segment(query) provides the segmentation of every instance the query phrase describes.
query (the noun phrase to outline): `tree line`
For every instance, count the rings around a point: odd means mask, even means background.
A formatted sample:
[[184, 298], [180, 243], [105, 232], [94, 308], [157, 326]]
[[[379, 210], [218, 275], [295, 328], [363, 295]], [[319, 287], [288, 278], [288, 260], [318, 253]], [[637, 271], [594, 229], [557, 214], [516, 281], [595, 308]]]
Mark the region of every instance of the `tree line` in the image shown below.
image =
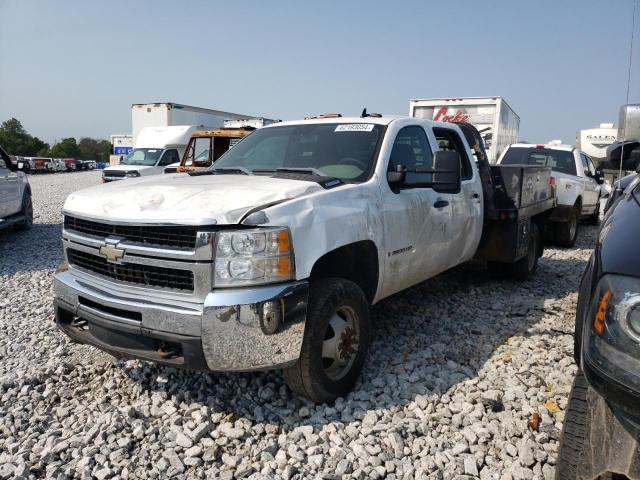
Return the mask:
[[0, 124], [0, 144], [8, 154], [18, 156], [64, 158], [71, 158], [87, 160], [107, 161], [111, 152], [112, 147], [110, 141], [83, 137], [79, 142], [73, 137], [65, 138], [51, 146], [37, 137], [28, 133], [18, 119], [12, 118]]

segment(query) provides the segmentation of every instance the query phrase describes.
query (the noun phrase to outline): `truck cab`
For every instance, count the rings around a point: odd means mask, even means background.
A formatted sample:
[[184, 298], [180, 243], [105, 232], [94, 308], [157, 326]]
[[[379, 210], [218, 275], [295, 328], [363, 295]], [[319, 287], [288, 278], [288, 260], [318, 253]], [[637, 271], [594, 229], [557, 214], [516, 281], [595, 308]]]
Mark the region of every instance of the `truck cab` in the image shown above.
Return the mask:
[[193, 133], [180, 163], [165, 167], [164, 173], [177, 173], [192, 172], [206, 170], [219, 158], [242, 139], [252, 132], [255, 128], [223, 128], [214, 130], [201, 130]]
[[122, 159], [120, 165], [111, 166], [104, 169], [102, 178], [104, 183], [120, 180], [141, 177], [163, 173], [165, 166], [180, 162], [181, 156], [185, 150], [192, 132], [197, 128], [193, 126], [171, 126], [169, 127], [147, 127], [142, 129], [137, 138], [133, 150]]
[[489, 167], [477, 129], [407, 117], [387, 117], [364, 114], [360, 117], [323, 116], [275, 124], [256, 130], [204, 171], [151, 177], [127, 185], [120, 181], [75, 192], [65, 201], [63, 240], [66, 261], [54, 278], [56, 323], [71, 338], [117, 354], [195, 370], [214, 371], [245, 371], [282, 368], [286, 381], [293, 390], [317, 402], [331, 401], [351, 391], [365, 362], [371, 332], [370, 305], [475, 257], [513, 268], [514, 273], [532, 274], [542, 250], [539, 233], [554, 204], [549, 192], [550, 167]]

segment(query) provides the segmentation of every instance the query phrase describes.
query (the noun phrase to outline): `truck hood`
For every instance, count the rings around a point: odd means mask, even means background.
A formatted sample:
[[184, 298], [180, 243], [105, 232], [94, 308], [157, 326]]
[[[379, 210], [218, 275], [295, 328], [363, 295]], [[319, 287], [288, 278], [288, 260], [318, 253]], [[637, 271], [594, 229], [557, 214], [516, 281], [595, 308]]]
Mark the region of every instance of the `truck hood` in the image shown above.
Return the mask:
[[216, 224], [234, 224], [239, 222], [247, 212], [255, 208], [323, 190], [316, 182], [267, 177], [229, 174], [191, 176], [187, 174], [172, 174], [104, 184], [75, 192], [68, 197], [64, 206], [64, 213], [95, 219], [136, 223], [160, 223], [190, 225]]

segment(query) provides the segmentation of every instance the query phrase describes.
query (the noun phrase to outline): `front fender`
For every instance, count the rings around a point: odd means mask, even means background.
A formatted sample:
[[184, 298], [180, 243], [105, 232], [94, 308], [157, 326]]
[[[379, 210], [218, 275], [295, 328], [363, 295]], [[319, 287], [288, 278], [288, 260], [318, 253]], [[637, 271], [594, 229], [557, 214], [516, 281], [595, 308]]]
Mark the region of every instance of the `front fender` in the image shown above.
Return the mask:
[[382, 246], [383, 231], [379, 191], [375, 178], [365, 184], [346, 185], [288, 201], [265, 209], [264, 225], [289, 227], [292, 238], [296, 270], [296, 278], [300, 280], [308, 278], [316, 261], [325, 254], [333, 250], [358, 241], [371, 240], [376, 245], [379, 267], [379, 278], [383, 278], [384, 258], [384, 250]]

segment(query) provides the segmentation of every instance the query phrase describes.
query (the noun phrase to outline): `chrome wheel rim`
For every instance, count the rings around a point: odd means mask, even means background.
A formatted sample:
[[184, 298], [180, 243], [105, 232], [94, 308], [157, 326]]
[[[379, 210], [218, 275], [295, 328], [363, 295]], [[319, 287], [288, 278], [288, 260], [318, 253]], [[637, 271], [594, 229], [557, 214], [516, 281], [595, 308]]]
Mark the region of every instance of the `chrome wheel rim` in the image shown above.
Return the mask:
[[332, 380], [338, 380], [342, 378], [349, 372], [355, 361], [358, 351], [360, 338], [360, 334], [355, 312], [351, 307], [343, 306], [338, 308], [329, 321], [326, 329], [322, 346], [322, 361], [325, 374]]

